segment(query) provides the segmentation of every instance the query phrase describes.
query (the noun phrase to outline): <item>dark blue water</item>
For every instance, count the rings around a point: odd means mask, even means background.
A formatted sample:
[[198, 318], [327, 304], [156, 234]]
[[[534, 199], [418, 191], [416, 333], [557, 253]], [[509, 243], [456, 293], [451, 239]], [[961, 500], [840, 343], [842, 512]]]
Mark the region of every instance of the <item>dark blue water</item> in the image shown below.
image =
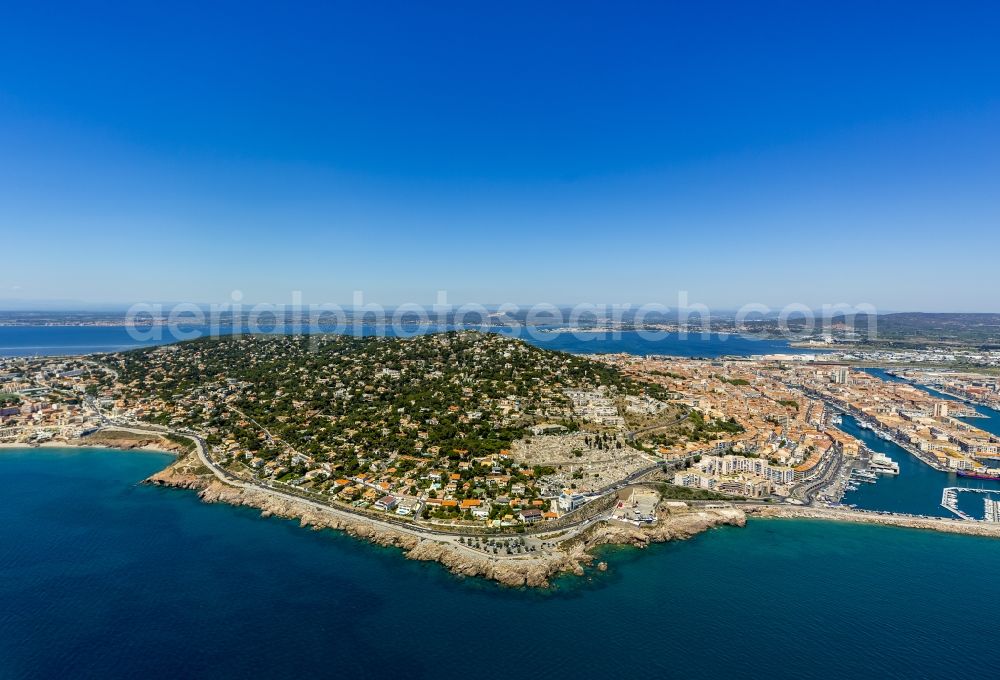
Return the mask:
[[[901, 529], [804, 521], [754, 520], [744, 529], [728, 528], [642, 551], [623, 549], [603, 553], [612, 568], [589, 579], [567, 579], [550, 593], [511, 591], [478, 581], [460, 581], [435, 564], [406, 561], [395, 550], [378, 548], [331, 532], [305, 531], [293, 522], [262, 518], [248, 509], [202, 504], [193, 493], [134, 485], [169, 460], [162, 455], [74, 449], [0, 452], [0, 677], [178, 678], [183, 677], [513, 677], [615, 678], [620, 677], [844, 678], [995, 677], [997, 655], [990, 619], [999, 606], [1000, 541]], [[975, 590], [952, 587], [965, 574], [975, 580]]]
[[[689, 334], [686, 338], [676, 333], [658, 334], [651, 339], [637, 331], [601, 334], [581, 333], [541, 333], [518, 329], [515, 335], [542, 347], [578, 353], [607, 353], [658, 354], [688, 357], [744, 356], [773, 353], [801, 353], [809, 350], [791, 348], [785, 340], [760, 339], [738, 336]], [[50, 326], [0, 326], [0, 356], [54, 356], [117, 351], [177, 341], [168, 328], [140, 329], [136, 335], [125, 327]], [[391, 336], [393, 329], [364, 326], [358, 329], [362, 334], [383, 333]], [[450, 327], [404, 328], [402, 332], [406, 334], [443, 330]], [[207, 327], [188, 327], [183, 332], [209, 333]], [[218, 333], [227, 334], [231, 329], [223, 328]]]

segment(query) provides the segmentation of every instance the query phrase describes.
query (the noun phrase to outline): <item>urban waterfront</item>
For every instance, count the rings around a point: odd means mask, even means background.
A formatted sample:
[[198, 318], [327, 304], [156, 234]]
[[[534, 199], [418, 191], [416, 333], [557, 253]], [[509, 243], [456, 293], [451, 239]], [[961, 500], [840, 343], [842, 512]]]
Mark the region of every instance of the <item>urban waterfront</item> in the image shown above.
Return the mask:
[[[74, 677], [300, 677], [304, 675], [369, 675], [378, 667], [415, 679], [440, 674], [440, 668], [461, 662], [476, 677], [508, 677], [513, 673], [560, 676], [749, 677], [801, 678], [854, 677], [990, 677], [994, 655], [961, 650], [992, 649], [993, 635], [981, 616], [1000, 605], [1000, 583], [978, 577], [975, 592], [949, 586], [967, 573], [988, 574], [1000, 569], [1000, 543], [989, 539], [884, 527], [798, 520], [753, 520], [744, 528], [721, 528], [684, 542], [602, 552], [611, 569], [559, 580], [551, 591], [513, 591], [478, 580], [459, 580], [435, 564], [402, 560], [395, 549], [378, 548], [333, 532], [302, 531], [295, 522], [262, 518], [253, 510], [200, 503], [195, 494], [135, 484], [169, 462], [167, 455], [74, 448], [0, 450], [0, 593], [0, 677], [48, 677], [70, 671]], [[492, 639], [468, 655], [473, 636]], [[753, 627], [743, 624], [752, 611]]]
[[[881, 439], [870, 430], [860, 428], [853, 417], [845, 415], [841, 427], [843, 431], [863, 441], [870, 450], [886, 454], [900, 465], [899, 476], [880, 476], [875, 484], [860, 483], [856, 491], [848, 491], [843, 500], [843, 504], [854, 504], [863, 509], [888, 511], [931, 516], [954, 517], [952, 513], [941, 506], [942, 491], [947, 487], [955, 487], [996, 491], [992, 498], [1000, 498], [1000, 481], [984, 480], [960, 477], [953, 472], [942, 472], [927, 465], [895, 443]], [[965, 421], [992, 433], [1000, 432], [1000, 413], [977, 405], [976, 409], [984, 418], [970, 418]], [[981, 518], [983, 513], [981, 494], [959, 494], [959, 507], [974, 517]], [[889, 382], [907, 382], [882, 369], [863, 369], [868, 373]], [[909, 383], [943, 399], [955, 400], [935, 390], [919, 384]]]
[[[1000, 494], [1000, 482], [959, 477], [953, 472], [944, 472], [936, 470], [895, 444], [881, 439], [869, 430], [860, 428], [853, 417], [845, 415], [840, 428], [845, 432], [863, 441], [870, 450], [886, 454], [899, 464], [900, 471], [898, 476], [880, 475], [876, 483], [859, 483], [857, 491], [848, 491], [842, 502], [846, 504], [855, 504], [861, 509], [890, 511], [910, 514], [949, 517], [955, 516], [940, 505], [943, 488], [956, 487], [983, 489], [994, 489]], [[961, 498], [963, 510], [967, 504], [971, 505], [969, 512], [976, 517], [982, 518], [982, 498]]]

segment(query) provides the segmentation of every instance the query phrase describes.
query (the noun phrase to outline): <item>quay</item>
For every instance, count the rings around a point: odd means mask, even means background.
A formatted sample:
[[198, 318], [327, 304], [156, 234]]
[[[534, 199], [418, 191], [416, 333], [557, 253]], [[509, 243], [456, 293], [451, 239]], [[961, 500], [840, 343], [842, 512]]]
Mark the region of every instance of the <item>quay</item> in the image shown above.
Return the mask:
[[969, 521], [956, 517], [935, 517], [883, 511], [873, 511], [840, 507], [800, 506], [787, 504], [777, 505], [757, 505], [741, 504], [740, 506], [749, 519], [756, 517], [765, 518], [811, 519], [871, 524], [919, 529], [986, 537], [1000, 538], [1000, 522]]
[[835, 402], [826, 395], [814, 390], [803, 387], [801, 389], [806, 395], [821, 401], [835, 412], [853, 417], [861, 428], [874, 432], [884, 440], [895, 444], [927, 465], [936, 470], [943, 472], [949, 472], [948, 468], [941, 465], [935, 458], [913, 446], [908, 442], [901, 441], [892, 434], [880, 429], [879, 424], [869, 419], [868, 415], [861, 411]]

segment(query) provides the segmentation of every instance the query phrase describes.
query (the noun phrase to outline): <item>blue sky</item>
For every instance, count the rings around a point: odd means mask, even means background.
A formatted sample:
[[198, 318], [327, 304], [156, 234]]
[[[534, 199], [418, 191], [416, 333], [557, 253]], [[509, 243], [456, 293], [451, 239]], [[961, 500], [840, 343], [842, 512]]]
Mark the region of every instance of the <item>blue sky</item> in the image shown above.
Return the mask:
[[92, 302], [151, 300], [226, 301], [236, 288], [250, 301], [287, 302], [295, 289], [308, 301], [349, 302], [355, 289], [382, 303], [430, 302], [444, 289], [452, 302], [676, 302], [678, 290], [708, 305], [865, 302], [887, 309], [999, 311], [1000, 271], [994, 264], [1000, 238], [1000, 15], [996, 3], [528, 3], [166, 3], [82, 2], [7, 6], [0, 33], [0, 301], [82, 300]]

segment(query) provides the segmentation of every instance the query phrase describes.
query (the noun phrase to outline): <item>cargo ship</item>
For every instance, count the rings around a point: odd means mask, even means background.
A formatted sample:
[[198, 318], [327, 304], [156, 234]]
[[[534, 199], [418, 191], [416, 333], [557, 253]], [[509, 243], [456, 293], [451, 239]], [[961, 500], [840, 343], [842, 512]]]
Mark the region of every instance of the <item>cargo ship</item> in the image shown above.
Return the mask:
[[960, 477], [988, 480], [996, 480], [1000, 481], [1000, 469], [991, 468], [986, 471], [978, 471], [958, 470], [956, 474]]

